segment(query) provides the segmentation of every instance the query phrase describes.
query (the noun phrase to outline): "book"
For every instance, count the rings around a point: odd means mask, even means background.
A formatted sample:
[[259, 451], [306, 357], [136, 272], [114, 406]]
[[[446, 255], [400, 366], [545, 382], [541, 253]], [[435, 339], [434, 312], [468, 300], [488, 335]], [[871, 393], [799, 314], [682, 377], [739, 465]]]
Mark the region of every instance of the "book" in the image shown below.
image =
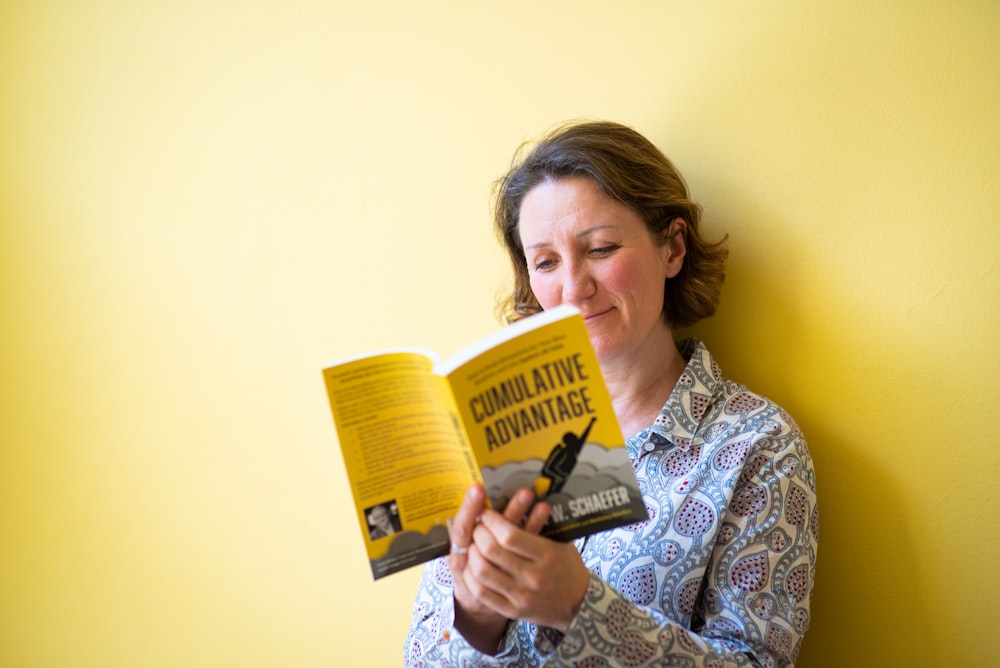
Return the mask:
[[551, 505], [552, 514], [541, 534], [563, 541], [647, 519], [647, 513], [601, 371], [580, 312], [572, 306], [560, 306], [519, 321], [473, 343], [444, 361], [431, 351], [412, 349], [388, 350], [344, 360], [323, 368], [326, 390], [373, 577], [377, 579], [449, 553], [450, 545], [447, 523], [454, 516], [470, 484], [482, 482], [490, 506], [501, 511], [516, 490], [526, 486]]

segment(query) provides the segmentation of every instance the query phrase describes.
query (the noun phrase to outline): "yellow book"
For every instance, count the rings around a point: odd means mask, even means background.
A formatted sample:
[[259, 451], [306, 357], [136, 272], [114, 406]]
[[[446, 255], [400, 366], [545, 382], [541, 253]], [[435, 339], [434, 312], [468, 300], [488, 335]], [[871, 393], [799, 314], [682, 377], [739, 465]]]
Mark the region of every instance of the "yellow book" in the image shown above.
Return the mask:
[[432, 352], [412, 349], [385, 351], [341, 361], [323, 369], [323, 376], [373, 575], [376, 579], [449, 553], [448, 519], [455, 514], [469, 485], [483, 482], [490, 506], [502, 510], [517, 488], [528, 487], [552, 506], [552, 515], [542, 534], [563, 541], [648, 518], [603, 377], [579, 310], [562, 305], [517, 322], [478, 341], [443, 362]]

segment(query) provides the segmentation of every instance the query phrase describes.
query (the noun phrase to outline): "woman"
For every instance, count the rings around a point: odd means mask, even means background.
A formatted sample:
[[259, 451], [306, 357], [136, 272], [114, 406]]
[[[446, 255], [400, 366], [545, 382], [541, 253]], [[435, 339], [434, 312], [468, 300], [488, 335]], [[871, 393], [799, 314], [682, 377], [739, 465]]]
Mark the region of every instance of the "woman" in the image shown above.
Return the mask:
[[707, 244], [699, 233], [700, 208], [689, 199], [682, 178], [663, 154], [634, 130], [614, 123], [594, 122], [565, 125], [542, 140], [499, 181], [495, 213], [497, 230], [512, 261], [516, 284], [505, 310], [510, 321], [568, 302], [582, 311], [621, 425], [651, 519], [564, 545], [538, 535], [550, 512], [529, 490], [520, 490], [502, 513], [483, 509], [483, 488], [471, 487], [452, 527], [453, 553], [425, 568], [404, 653], [407, 665], [792, 666], [808, 623], [818, 530], [814, 475], [806, 444], [795, 422], [776, 404], [725, 378], [703, 343], [692, 339], [675, 344], [672, 331], [713, 314], [724, 277], [725, 241]]

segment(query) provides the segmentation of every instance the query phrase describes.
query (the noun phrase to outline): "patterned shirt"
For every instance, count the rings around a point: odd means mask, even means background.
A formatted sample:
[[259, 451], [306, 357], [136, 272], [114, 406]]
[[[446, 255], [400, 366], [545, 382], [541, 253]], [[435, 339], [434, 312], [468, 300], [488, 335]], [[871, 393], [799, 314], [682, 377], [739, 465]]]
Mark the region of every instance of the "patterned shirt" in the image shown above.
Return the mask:
[[792, 666], [810, 620], [809, 603], [815, 572], [818, 526], [814, 471], [805, 441], [794, 420], [776, 404], [725, 378], [703, 343], [691, 338], [678, 346], [688, 363], [653, 425], [625, 441], [649, 512], [649, 520], [576, 540], [576, 544], [592, 575], [578, 614], [565, 634], [522, 621], [511, 621], [496, 656], [476, 652], [453, 627], [454, 607], [451, 573], [443, 558], [425, 566], [404, 651], [406, 666], [706, 666]]

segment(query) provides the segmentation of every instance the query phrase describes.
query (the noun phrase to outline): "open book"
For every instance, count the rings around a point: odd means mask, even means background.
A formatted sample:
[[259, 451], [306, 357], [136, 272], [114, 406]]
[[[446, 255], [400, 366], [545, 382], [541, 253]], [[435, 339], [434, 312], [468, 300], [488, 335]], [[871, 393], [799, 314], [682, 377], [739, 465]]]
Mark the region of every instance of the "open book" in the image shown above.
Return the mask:
[[442, 363], [432, 352], [413, 350], [386, 351], [341, 361], [322, 370], [341, 448], [373, 574], [376, 579], [449, 553], [448, 519], [455, 515], [469, 485], [482, 481], [491, 507], [502, 510], [515, 491], [526, 486], [552, 506], [551, 518], [541, 533], [558, 540], [569, 540], [598, 531], [647, 519], [647, 514], [601, 372], [579, 310], [564, 305], [517, 322], [473, 344]]

